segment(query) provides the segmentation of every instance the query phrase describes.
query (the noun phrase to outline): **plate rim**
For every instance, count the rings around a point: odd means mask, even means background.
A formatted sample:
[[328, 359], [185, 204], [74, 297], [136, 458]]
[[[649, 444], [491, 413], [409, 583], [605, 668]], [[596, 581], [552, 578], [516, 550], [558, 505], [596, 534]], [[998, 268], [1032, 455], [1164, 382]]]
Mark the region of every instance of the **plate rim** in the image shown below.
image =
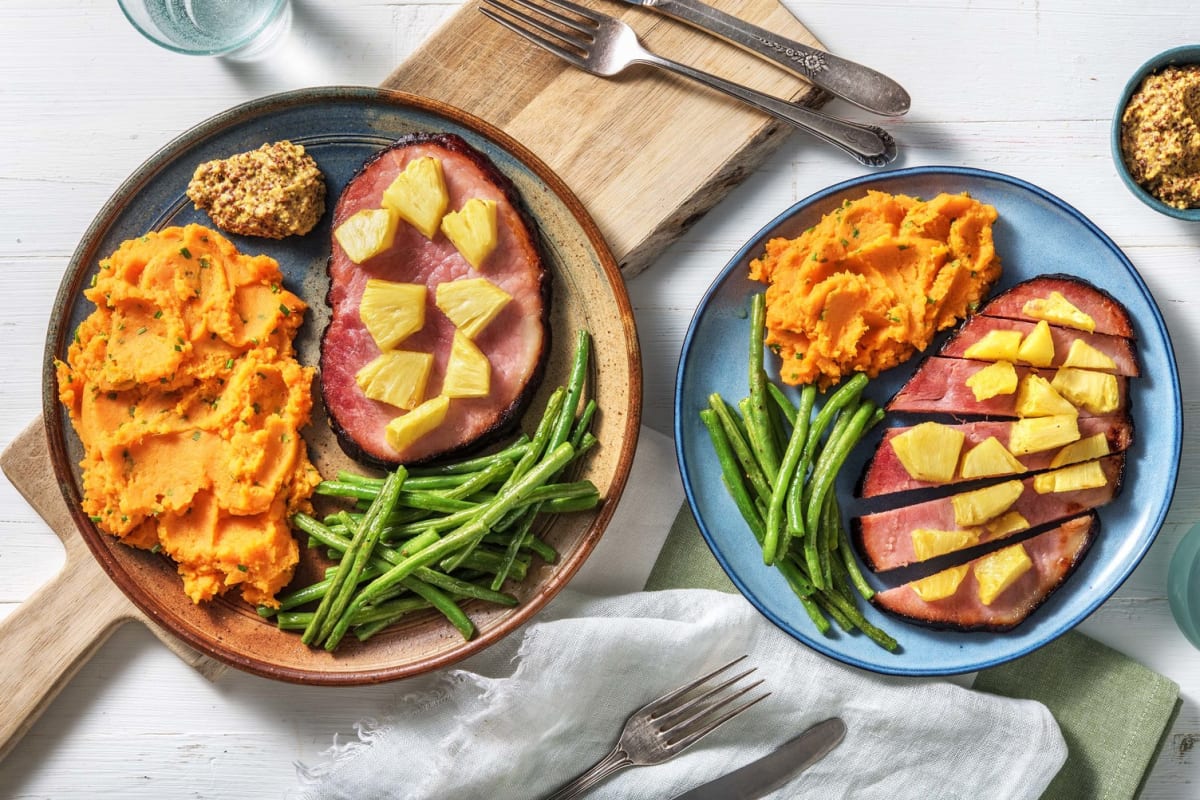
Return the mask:
[[[577, 195], [541, 158], [497, 126], [443, 101], [397, 90], [368, 86], [332, 85], [289, 90], [259, 97], [233, 106], [199, 121], [154, 151], [110, 195], [80, 237], [64, 272], [54, 299], [43, 350], [41, 411], [55, 480], [78, 533], [110, 579], [140, 611], [179, 640], [217, 660], [251, 674], [294, 684], [330, 686], [366, 685], [412, 677], [446, 667], [483, 650], [514, 632], [547, 605], [586, 561], [609, 524], [625, 488], [635, 455], [642, 410], [642, 358], [633, 310], [619, 265], [600, 229]], [[582, 232], [615, 299], [630, 376], [630, 406], [620, 409], [624, 428], [613, 432], [621, 447], [605, 497], [574, 552], [572, 562], [554, 573], [543, 585], [499, 624], [454, 648], [398, 666], [339, 671], [299, 668], [246, 656], [216, 637], [201, 635], [183, 623], [119, 564], [73, 495], [75, 488], [64, 426], [57, 423], [59, 406], [54, 361], [70, 316], [60, 312], [74, 302], [88, 265], [82, 263], [92, 249], [91, 245], [119, 217], [126, 205], [164, 168], [191, 148], [246, 120], [297, 107], [337, 104], [374, 104], [402, 110], [413, 110], [439, 117], [489, 141], [528, 169], [560, 201]]]
[[[1056, 195], [1021, 178], [994, 171], [954, 165], [926, 165], [861, 175], [824, 187], [797, 201], [766, 223], [745, 242], [718, 273], [702, 297], [690, 321], [682, 345], [676, 373], [673, 404], [675, 452], [689, 509], [711, 553], [742, 595], [770, 621], [797, 641], [839, 662], [877, 673], [908, 677], [943, 676], [970, 673], [1012, 661], [1049, 644], [1087, 619], [1123, 585], [1156, 541], [1172, 503], [1177, 484], [1184, 429], [1178, 365], [1169, 331], [1156, 300], [1138, 270], [1114, 241], [1083, 213]], [[880, 664], [838, 651], [818, 635], [807, 634], [769, 609], [747, 586], [719, 551], [713, 536], [698, 511], [696, 492], [684, 453], [683, 390], [685, 366], [699, 324], [716, 293], [753, 250], [760, 249], [765, 235], [804, 209], [832, 195], [867, 184], [900, 178], [946, 175], [1004, 183], [1034, 195], [1079, 222], [1124, 265], [1131, 279], [1147, 300], [1152, 313], [1153, 328], [1160, 331], [1170, 372], [1169, 388], [1175, 407], [1181, 410], [1172, 429], [1172, 445], [1168, 485], [1156, 518], [1147, 526], [1149, 532], [1118, 574], [1111, 588], [1086, 603], [1075, 618], [1055, 627], [1040, 639], [1010, 653], [984, 659], [967, 666], [944, 668]]]

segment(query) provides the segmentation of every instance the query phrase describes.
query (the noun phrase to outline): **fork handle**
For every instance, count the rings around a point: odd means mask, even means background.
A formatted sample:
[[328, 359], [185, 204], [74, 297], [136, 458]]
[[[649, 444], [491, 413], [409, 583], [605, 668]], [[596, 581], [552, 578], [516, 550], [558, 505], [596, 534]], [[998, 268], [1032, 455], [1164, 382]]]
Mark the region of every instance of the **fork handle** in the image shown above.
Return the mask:
[[699, 0], [644, 0], [643, 4], [671, 17], [702, 29], [761, 57], [772, 61], [831, 93], [873, 113], [889, 116], [901, 116], [910, 109], [910, 96], [902, 86], [886, 75], [857, 63], [782, 36], [721, 11]]
[[896, 142], [887, 132], [876, 126], [857, 123], [830, 116], [723, 79], [681, 63], [646, 51], [635, 60], [653, 65], [679, 74], [734, 97], [760, 110], [810, 133], [839, 148], [864, 165], [878, 167], [891, 162], [897, 155]]
[[633, 765], [634, 763], [623, 749], [617, 747], [580, 776], [561, 787], [551, 795], [547, 796], [544, 800], [571, 800], [580, 796], [593, 786], [615, 773]]

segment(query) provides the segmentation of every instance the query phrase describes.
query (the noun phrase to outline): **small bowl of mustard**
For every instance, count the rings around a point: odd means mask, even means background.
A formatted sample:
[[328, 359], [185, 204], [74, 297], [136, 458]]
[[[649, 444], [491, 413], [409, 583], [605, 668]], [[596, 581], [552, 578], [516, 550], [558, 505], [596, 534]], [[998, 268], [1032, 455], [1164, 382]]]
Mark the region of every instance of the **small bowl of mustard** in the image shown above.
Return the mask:
[[1124, 88], [1114, 116], [1111, 135], [1112, 152], [1118, 173], [1131, 192], [1148, 206], [1163, 214], [1183, 220], [1200, 221], [1200, 48], [1200, 44], [1175, 47], [1152, 57], [1134, 73]]

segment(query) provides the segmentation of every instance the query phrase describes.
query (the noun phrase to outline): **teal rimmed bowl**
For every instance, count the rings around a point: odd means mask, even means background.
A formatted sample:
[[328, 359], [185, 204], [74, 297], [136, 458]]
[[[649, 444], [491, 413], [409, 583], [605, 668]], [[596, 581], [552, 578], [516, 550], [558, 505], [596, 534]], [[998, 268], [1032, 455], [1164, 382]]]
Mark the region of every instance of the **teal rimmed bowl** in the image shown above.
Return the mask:
[[1118, 174], [1132, 194], [1155, 211], [1174, 218], [1190, 221], [1200, 221], [1200, 207], [1181, 209], [1168, 205], [1149, 192], [1132, 177], [1121, 149], [1121, 124], [1124, 111], [1133, 95], [1146, 77], [1172, 65], [1200, 65], [1200, 43], [1175, 47], [1158, 54], [1144, 63], [1134, 73], [1124, 87], [1114, 114], [1111, 129], [1111, 150]]

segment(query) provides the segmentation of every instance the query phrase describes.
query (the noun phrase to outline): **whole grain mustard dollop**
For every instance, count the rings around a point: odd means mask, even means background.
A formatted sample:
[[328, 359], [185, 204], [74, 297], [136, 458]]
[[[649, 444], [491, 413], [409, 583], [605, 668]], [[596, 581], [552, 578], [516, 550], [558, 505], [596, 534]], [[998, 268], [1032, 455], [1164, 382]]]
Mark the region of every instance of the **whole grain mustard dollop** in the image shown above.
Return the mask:
[[1121, 147], [1123, 158], [1134, 180], [1166, 204], [1181, 209], [1200, 207], [1200, 65], [1169, 66], [1147, 77], [1131, 98], [1121, 117]]

